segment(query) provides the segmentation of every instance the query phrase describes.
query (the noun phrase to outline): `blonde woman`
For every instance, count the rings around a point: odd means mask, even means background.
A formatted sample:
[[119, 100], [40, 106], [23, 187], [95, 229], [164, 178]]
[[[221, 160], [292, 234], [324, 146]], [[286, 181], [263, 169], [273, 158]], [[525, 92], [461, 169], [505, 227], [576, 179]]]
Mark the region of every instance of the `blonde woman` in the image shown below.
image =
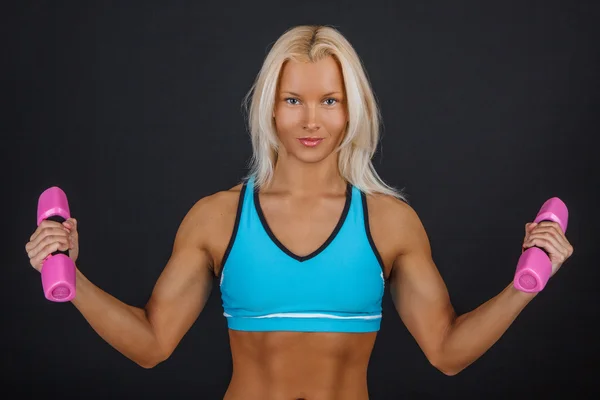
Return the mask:
[[[247, 98], [253, 153], [251, 172], [240, 185], [199, 200], [184, 218], [175, 238], [173, 252], [144, 309], [129, 306], [94, 285], [78, 270], [76, 297], [72, 302], [101, 337], [140, 366], [149, 369], [168, 358], [201, 312], [212, 289], [213, 276], [219, 278], [225, 317], [228, 323], [234, 373], [224, 398], [228, 400], [323, 399], [368, 400], [367, 366], [381, 321], [381, 301], [387, 283], [399, 315], [432, 365], [448, 376], [460, 372], [493, 345], [534, 295], [516, 291], [510, 283], [495, 297], [469, 313], [456, 316], [446, 288], [431, 257], [430, 247], [424, 227], [402, 193], [381, 182], [371, 162], [379, 139], [380, 119], [377, 104], [359, 58], [350, 44], [336, 29], [324, 26], [298, 26], [284, 33], [271, 49]], [[61, 224], [45, 220], [25, 245], [33, 267], [39, 270], [42, 260], [53, 251], [69, 249], [74, 261], [78, 254], [77, 222], [73, 218]], [[541, 246], [551, 255], [555, 272], [574, 251], [560, 229], [551, 223], [526, 226], [523, 247]]]

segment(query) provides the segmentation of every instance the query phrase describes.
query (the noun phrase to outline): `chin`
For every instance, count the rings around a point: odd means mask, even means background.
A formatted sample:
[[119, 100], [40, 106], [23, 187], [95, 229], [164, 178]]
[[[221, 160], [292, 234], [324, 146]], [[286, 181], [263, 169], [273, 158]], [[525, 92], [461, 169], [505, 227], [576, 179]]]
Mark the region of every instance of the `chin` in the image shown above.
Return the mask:
[[292, 154], [299, 161], [304, 163], [308, 163], [312, 164], [321, 162], [335, 155], [333, 149], [300, 149]]
[[309, 164], [313, 164], [318, 163], [328, 158], [329, 155], [320, 155], [316, 154], [304, 155], [298, 155], [297, 153], [296, 157], [299, 161], [305, 163]]

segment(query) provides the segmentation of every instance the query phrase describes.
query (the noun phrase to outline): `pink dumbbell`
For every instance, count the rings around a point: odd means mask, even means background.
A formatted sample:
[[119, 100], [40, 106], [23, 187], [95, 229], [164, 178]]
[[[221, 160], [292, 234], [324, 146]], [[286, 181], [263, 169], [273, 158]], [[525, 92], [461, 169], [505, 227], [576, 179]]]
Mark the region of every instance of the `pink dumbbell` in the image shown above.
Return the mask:
[[[540, 291], [544, 288], [550, 277], [552, 272], [552, 263], [546, 251], [541, 248], [535, 246], [527, 249], [520, 255], [515, 274], [513, 284], [515, 288], [521, 291], [531, 293]], [[564, 202], [557, 197], [553, 197], [544, 203], [533, 222], [538, 223], [542, 221], [552, 221], [558, 223], [563, 233], [566, 231], [568, 220], [568, 210]]]
[[[76, 268], [74, 263], [66, 251], [56, 251], [51, 254], [43, 261], [41, 271], [42, 287], [46, 298], [51, 301], [58, 302], [66, 302], [72, 300], [75, 296], [75, 288]], [[43, 192], [39, 197], [37, 213], [37, 225], [39, 226], [43, 220], [51, 220], [61, 223], [70, 218], [70, 214], [69, 207], [66, 195], [63, 190], [57, 187], [51, 187]]]

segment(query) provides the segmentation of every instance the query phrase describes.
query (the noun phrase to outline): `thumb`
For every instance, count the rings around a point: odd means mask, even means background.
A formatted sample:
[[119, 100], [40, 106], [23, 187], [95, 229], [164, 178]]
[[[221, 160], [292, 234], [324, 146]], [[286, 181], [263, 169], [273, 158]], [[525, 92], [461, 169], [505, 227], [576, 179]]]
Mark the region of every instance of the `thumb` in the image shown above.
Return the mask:
[[73, 218], [70, 218], [63, 222], [63, 226], [64, 226], [69, 229], [74, 230], [76, 230], [77, 226], [77, 220]]

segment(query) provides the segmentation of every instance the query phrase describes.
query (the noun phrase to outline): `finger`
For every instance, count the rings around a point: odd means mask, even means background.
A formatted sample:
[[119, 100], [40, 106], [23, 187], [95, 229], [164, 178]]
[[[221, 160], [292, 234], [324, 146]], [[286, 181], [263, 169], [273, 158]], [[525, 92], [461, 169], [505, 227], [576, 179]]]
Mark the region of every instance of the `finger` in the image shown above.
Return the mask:
[[567, 249], [571, 247], [563, 232], [558, 224], [554, 223], [545, 223], [544, 225], [540, 224], [535, 232], [547, 233], [553, 236], [561, 246]]
[[[57, 246], [54, 252], [60, 247], [68, 249], [68, 239], [65, 237], [54, 237], [50, 236], [45, 240], [41, 242], [35, 247], [31, 249], [28, 253], [28, 257], [32, 260], [41, 255], [41, 253], [45, 252], [48, 247]], [[46, 257], [51, 252], [47, 252], [49, 253], [44, 254], [42, 258]]]
[[[68, 250], [69, 246], [69, 242], [67, 236], [59, 235], [46, 236], [37, 246], [35, 246], [28, 252], [28, 256], [31, 260], [37, 257], [41, 254], [39, 253], [45, 252], [47, 248], [57, 246], [54, 251], [59, 249], [64, 251]], [[46, 256], [52, 252], [47, 252], [42, 259]]]
[[539, 224], [532, 222], [530, 222], [525, 224], [525, 231], [528, 232], [530, 231], [538, 225]]
[[41, 233], [43, 231], [48, 228], [55, 228], [64, 229], [63, 225], [55, 221], [43, 220], [31, 236], [29, 241], [34, 241]]
[[31, 264], [35, 266], [39, 266], [49, 255], [61, 249], [62, 244], [58, 242], [53, 242], [43, 247], [31, 260]]
[[77, 239], [75, 234], [72, 234], [68, 236], [69, 248], [70, 249], [76, 248], [75, 247], [77, 243]]
[[548, 252], [549, 254], [553, 254], [557, 256], [566, 258], [568, 254], [566, 247], [562, 246], [554, 236], [548, 233], [535, 233], [530, 236], [528, 241], [523, 245], [528, 248], [533, 246], [537, 246], [542, 248]]
[[553, 235], [557, 240], [560, 243], [561, 247], [565, 249], [567, 253], [567, 257], [571, 256], [573, 252], [573, 248], [571, 244], [562, 230], [559, 224], [554, 222], [546, 227], [553, 232]]
[[528, 223], [526, 224], [525, 225], [525, 237], [529, 237], [528, 236], [535, 227], [539, 225], [536, 223]]
[[524, 248], [527, 249], [533, 247], [537, 247], [542, 249], [554, 258], [555, 256], [561, 257], [561, 254], [555, 247], [547, 238], [542, 238], [538, 237], [536, 238], [532, 238], [531, 240], [524, 244]]
[[71, 230], [77, 230], [77, 220], [74, 218], [70, 218], [63, 222], [63, 226], [64, 226]]
[[554, 230], [559, 234], [564, 234], [560, 226], [557, 222], [551, 221], [543, 221], [539, 223], [538, 227], [541, 227], [550, 228]]
[[58, 242], [54, 242], [47, 245], [40, 250], [31, 260], [31, 264], [35, 266], [39, 266], [49, 255], [59, 250], [67, 251], [64, 249], [64, 244]]
[[62, 227], [59, 223], [58, 227], [45, 228], [28, 244], [29, 250], [36, 247], [44, 240], [49, 236], [63, 236], [68, 237], [69, 233], [66, 228]]
[[31, 252], [35, 248], [39, 246], [42, 241], [49, 236], [63, 236], [67, 237], [69, 234], [65, 228], [45, 228], [34, 240], [27, 243], [25, 247], [26, 252]]

